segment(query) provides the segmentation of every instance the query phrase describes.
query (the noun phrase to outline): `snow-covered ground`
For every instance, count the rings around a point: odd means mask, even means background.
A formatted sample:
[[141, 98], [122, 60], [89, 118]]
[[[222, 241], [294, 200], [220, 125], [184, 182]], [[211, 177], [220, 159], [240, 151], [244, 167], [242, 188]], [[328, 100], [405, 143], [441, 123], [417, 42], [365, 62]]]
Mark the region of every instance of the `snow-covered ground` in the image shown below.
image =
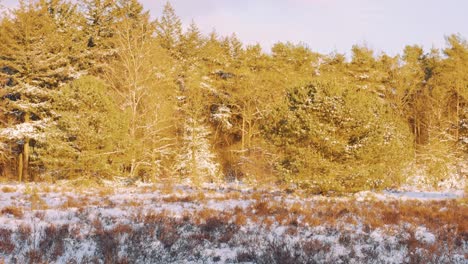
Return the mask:
[[285, 194], [279, 190], [271, 191], [255, 189], [237, 185], [216, 186], [208, 185], [198, 188], [193, 188], [182, 185], [142, 185], [134, 187], [117, 186], [108, 184], [115, 187], [75, 188], [66, 184], [58, 185], [36, 184], [27, 185], [11, 184], [0, 185], [0, 263], [70, 263], [468, 263], [468, 207], [463, 191], [429, 192], [401, 191], [363, 192], [347, 197], [310, 196], [300, 193]]

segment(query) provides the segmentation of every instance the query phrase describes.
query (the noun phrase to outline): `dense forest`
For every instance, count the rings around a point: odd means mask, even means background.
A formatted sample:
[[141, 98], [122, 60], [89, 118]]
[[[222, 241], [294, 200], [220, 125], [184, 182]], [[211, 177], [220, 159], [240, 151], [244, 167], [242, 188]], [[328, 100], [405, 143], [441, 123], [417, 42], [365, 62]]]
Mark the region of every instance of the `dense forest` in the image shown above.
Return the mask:
[[435, 183], [450, 174], [457, 164], [465, 162], [468, 152], [468, 44], [462, 36], [450, 35], [444, 48], [427, 51], [417, 45], [409, 45], [398, 55], [378, 54], [366, 46], [353, 45], [351, 54], [318, 54], [305, 44], [277, 43], [266, 53], [260, 45], [244, 45], [235, 35], [221, 36], [214, 31], [207, 35], [202, 34], [194, 21], [185, 29], [169, 2], [155, 21], [137, 0], [82, 0], [77, 3], [65, 0], [20, 1], [17, 7], [3, 12], [0, 17], [0, 178], [19, 181], [54, 181], [64, 179], [113, 179], [120, 176], [130, 180], [188, 182], [196, 185], [205, 182], [241, 181], [255, 183], [272, 183], [303, 188], [315, 193], [355, 191], [396, 187], [405, 182], [407, 176], [417, 171], [429, 176]]

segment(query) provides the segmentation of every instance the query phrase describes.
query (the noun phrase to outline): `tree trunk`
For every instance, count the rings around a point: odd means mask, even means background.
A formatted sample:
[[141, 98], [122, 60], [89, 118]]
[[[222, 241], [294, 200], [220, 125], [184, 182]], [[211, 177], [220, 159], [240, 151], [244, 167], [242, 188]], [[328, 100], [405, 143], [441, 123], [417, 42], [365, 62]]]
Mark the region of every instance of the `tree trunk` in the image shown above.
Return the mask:
[[[136, 100], [136, 93], [134, 89], [131, 94], [131, 100], [132, 114], [130, 128], [131, 148], [130, 153], [131, 151], [131, 163], [130, 174], [130, 178], [134, 179], [136, 172], [137, 155], [136, 150], [136, 140], [137, 118], [138, 104]], [[136, 87], [133, 88], [136, 89]]]
[[17, 171], [18, 177], [18, 181], [21, 183], [23, 179], [23, 155], [22, 153], [18, 155], [18, 167]]
[[132, 159], [131, 162], [130, 173], [130, 177], [132, 180], [135, 176], [136, 164], [136, 159]]
[[35, 180], [34, 178], [29, 179], [29, 141], [31, 140], [27, 139], [26, 138], [23, 147], [23, 154], [22, 152], [23, 158], [23, 171], [22, 175], [24, 179], [28, 179], [32, 181], [36, 181]]
[[242, 120], [242, 131], [241, 142], [242, 140], [241, 145], [241, 150], [244, 151], [245, 147], [245, 123], [246, 125], [245, 118], [245, 113], [243, 113]]
[[191, 133], [192, 138], [191, 141], [192, 139], [191, 145], [192, 143], [191, 150], [191, 159], [192, 173], [195, 179], [198, 181], [198, 167], [196, 159], [196, 144], [195, 146], [196, 139], [196, 135], [195, 133], [197, 125], [195, 122], [195, 118], [194, 117], [192, 124], [192, 135]]
[[248, 127], [247, 140], [247, 147], [249, 150], [250, 151], [252, 146], [251, 142], [253, 137], [253, 132], [252, 121], [250, 118], [249, 121], [247, 123]]
[[[23, 151], [22, 156], [23, 154], [23, 175], [22, 175], [24, 179], [35, 181], [35, 179], [29, 179], [29, 147], [30, 139], [26, 137], [24, 139]], [[30, 120], [30, 115], [29, 113], [25, 113], [24, 119], [24, 123], [28, 123]]]

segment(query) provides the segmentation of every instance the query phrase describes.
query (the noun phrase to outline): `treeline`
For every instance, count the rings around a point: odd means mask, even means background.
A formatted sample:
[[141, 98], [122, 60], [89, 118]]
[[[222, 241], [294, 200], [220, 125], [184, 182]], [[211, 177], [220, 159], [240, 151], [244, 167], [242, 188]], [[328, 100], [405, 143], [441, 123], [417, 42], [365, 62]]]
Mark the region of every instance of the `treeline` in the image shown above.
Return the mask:
[[259, 45], [246, 46], [235, 36], [203, 35], [193, 22], [186, 30], [168, 2], [162, 15], [153, 21], [137, 0], [81, 0], [78, 4], [64, 0], [19, 1], [19, 6], [2, 14], [0, 30], [0, 172], [3, 178], [25, 181], [71, 179], [86, 177], [97, 179], [120, 176], [148, 181], [170, 180], [189, 180], [193, 183], [241, 180], [293, 184], [316, 192], [361, 190], [397, 186], [404, 181], [410, 167], [418, 166], [431, 175], [447, 175], [451, 165], [468, 152], [468, 44], [460, 35], [448, 36], [446, 49], [426, 52], [419, 46], [407, 46], [401, 55], [376, 54], [366, 46], [354, 46], [349, 60], [342, 54], [319, 54], [302, 45], [278, 43], [266, 54]]

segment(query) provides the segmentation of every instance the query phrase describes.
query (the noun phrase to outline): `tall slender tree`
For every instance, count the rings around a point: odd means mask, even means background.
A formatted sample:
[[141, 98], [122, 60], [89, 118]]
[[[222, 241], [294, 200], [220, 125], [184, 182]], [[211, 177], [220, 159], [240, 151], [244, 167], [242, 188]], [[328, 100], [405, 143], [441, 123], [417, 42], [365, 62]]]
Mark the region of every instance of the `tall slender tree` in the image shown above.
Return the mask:
[[169, 155], [162, 155], [167, 151], [171, 140], [165, 132], [170, 124], [168, 120], [171, 116], [171, 86], [160, 80], [169, 73], [168, 64], [171, 59], [165, 50], [159, 48], [153, 36], [154, 32], [154, 25], [150, 20], [149, 15], [137, 1], [119, 1], [116, 13], [118, 18], [113, 29], [114, 33], [113, 44], [117, 52], [116, 57], [109, 65], [106, 75], [106, 79], [117, 93], [122, 109], [128, 113], [129, 119], [128, 143], [127, 148], [129, 164], [127, 171], [129, 176], [133, 178], [140, 176], [154, 176], [155, 170], [163, 157]]

